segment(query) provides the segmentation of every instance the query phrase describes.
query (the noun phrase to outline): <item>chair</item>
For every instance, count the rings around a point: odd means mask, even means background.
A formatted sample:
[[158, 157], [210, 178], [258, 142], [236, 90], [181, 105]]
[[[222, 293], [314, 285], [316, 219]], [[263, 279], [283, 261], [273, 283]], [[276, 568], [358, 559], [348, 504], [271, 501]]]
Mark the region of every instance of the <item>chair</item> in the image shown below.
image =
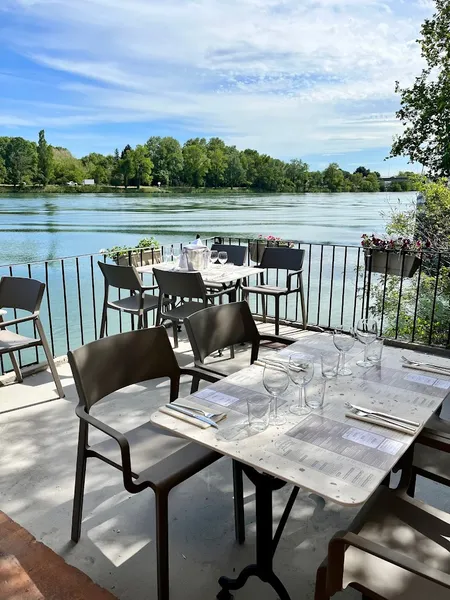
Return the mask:
[[[99, 261], [98, 264], [104, 277], [105, 285], [104, 298], [100, 331], [100, 339], [105, 336], [107, 324], [107, 312], [108, 308], [129, 314], [138, 317], [137, 328], [148, 327], [148, 312], [157, 309], [158, 305], [158, 296], [146, 294], [145, 291], [156, 290], [158, 286], [144, 286], [138, 272], [134, 266], [118, 266], [109, 264]], [[133, 294], [122, 299], [113, 300], [109, 300], [109, 287], [126, 290]]]
[[[157, 268], [153, 268], [153, 272], [159, 287], [160, 292], [158, 310], [156, 322], [157, 325], [161, 324], [165, 319], [172, 321], [174, 342], [174, 347], [178, 348], [178, 324], [184, 321], [185, 318], [196, 312], [205, 308], [209, 302], [216, 298], [228, 293], [226, 289], [213, 293], [208, 293], [200, 273], [196, 271], [189, 272], [171, 271]], [[176, 304], [176, 298], [180, 299], [178, 306]], [[170, 303], [171, 307], [166, 306]]]
[[[60, 399], [64, 397], [64, 392], [44, 330], [39, 315], [40, 308], [46, 284], [30, 278], [8, 277], [2, 277], [0, 281], [0, 308], [6, 308], [22, 310], [32, 313], [31, 315], [5, 321], [0, 314], [0, 355], [9, 354], [16, 377], [16, 381], [20, 384], [23, 380], [19, 365], [15, 357], [14, 352], [42, 345]], [[30, 321], [33, 322], [39, 339], [27, 337], [11, 331], [7, 327]]]
[[[412, 498], [406, 494], [407, 479], [402, 477], [402, 482], [398, 490], [392, 490], [382, 485], [366, 504], [348, 529], [337, 533], [329, 543], [328, 557], [317, 570], [315, 600], [328, 600], [349, 586], [359, 591], [365, 600], [422, 600], [429, 598], [436, 600], [447, 600], [450, 596], [450, 514]], [[441, 439], [441, 449], [450, 452], [450, 437]]]
[[[68, 353], [68, 357], [79, 398], [76, 414], [80, 418], [71, 539], [76, 543], [80, 537], [87, 458], [97, 458], [123, 472], [123, 485], [127, 491], [134, 494], [148, 488], [154, 489], [156, 503], [156, 532], [158, 600], [169, 600], [168, 496], [171, 489], [220, 458], [220, 454], [170, 434], [148, 422], [126, 433], [121, 433], [91, 415], [90, 411], [95, 404], [114, 392], [133, 384], [164, 377], [170, 379], [170, 402], [178, 397], [181, 374], [195, 375], [211, 382], [217, 381], [217, 377], [194, 368], [181, 369], [178, 364], [165, 329], [160, 327], [128, 332], [100, 339]], [[106, 434], [110, 439], [92, 446], [88, 445], [88, 433], [89, 425]], [[243, 511], [242, 491], [238, 499], [235, 491], [235, 506]]]
[[230, 262], [237, 266], [242, 266], [246, 263], [247, 253], [247, 246], [243, 246], [231, 244], [220, 244], [216, 243], [211, 245], [211, 251], [215, 250], [219, 252], [223, 251], [227, 252], [228, 258], [227, 262]]
[[[302, 316], [303, 328], [306, 329], [307, 323], [307, 317], [302, 276], [303, 269], [302, 269], [305, 251], [301, 249], [293, 249], [286, 247], [265, 247], [259, 267], [266, 269], [286, 270], [286, 287], [281, 287], [264, 283], [264, 273], [260, 273], [260, 285], [252, 286], [240, 285], [246, 300], [251, 292], [262, 296], [263, 320], [266, 321], [266, 297], [270, 296], [274, 297], [275, 303], [275, 334], [279, 335], [280, 299], [294, 293], [300, 293]], [[292, 278], [298, 278], [295, 287], [292, 287]]]
[[[272, 342], [278, 342], [286, 345], [293, 344], [295, 340], [283, 337], [271, 335], [261, 335], [254, 320], [247, 302], [242, 301], [233, 303], [212, 306], [199, 311], [186, 318], [184, 322], [187, 334], [193, 350], [195, 365], [203, 370], [222, 376], [227, 374], [216, 370], [204, 363], [205, 359], [213, 353], [223, 348], [230, 347], [230, 357], [234, 359], [234, 345], [247, 342], [251, 343], [251, 364], [258, 358], [261, 340], [268, 340]], [[193, 391], [198, 390], [199, 379], [194, 376], [192, 386]]]

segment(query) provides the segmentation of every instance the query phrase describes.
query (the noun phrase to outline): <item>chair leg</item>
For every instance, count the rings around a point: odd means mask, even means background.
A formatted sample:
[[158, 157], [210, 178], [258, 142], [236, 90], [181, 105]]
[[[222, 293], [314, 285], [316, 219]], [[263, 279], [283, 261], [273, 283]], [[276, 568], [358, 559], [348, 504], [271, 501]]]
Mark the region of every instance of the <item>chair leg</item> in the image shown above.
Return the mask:
[[280, 323], [279, 325], [280, 317], [280, 309], [279, 311], [280, 305], [280, 297], [278, 296], [276, 297], [275, 298], [275, 335], [279, 335], [279, 331]]
[[156, 515], [156, 534], [157, 556], [157, 594], [158, 600], [169, 600], [169, 548], [168, 525], [168, 495], [159, 491], [155, 493]]
[[241, 464], [233, 459], [232, 463], [233, 475], [234, 499], [235, 527], [235, 537], [238, 544], [243, 544], [245, 540], [245, 523], [244, 504], [243, 481], [243, 473]]
[[15, 357], [13, 352], [9, 353], [10, 358], [16, 377], [17, 384], [18, 383], [22, 383], [23, 379], [21, 371], [18, 363]]
[[411, 475], [409, 483], [407, 489], [407, 493], [410, 497], [414, 498], [415, 494], [416, 483], [417, 477], [417, 473], [414, 468], [411, 473]]
[[235, 354], [234, 345], [233, 345], [231, 346], [230, 347], [230, 358], [233, 359], [235, 358]]
[[175, 320], [172, 321], [173, 327], [173, 332], [174, 344], [174, 348], [178, 348], [178, 322]]
[[52, 353], [49, 346], [41, 323], [39, 317], [36, 321], [36, 327], [44, 350], [50, 370], [58, 392], [59, 398], [64, 398], [65, 394], [62, 386], [60, 378], [55, 365]]
[[306, 309], [306, 305], [305, 301], [304, 292], [303, 280], [301, 278], [300, 280], [300, 297], [301, 301], [302, 319], [303, 329], [307, 329], [307, 323], [308, 317]]
[[137, 328], [138, 330], [143, 328], [143, 314], [139, 312], [137, 324]]
[[101, 338], [105, 337], [107, 322], [107, 307], [105, 303], [103, 306], [101, 322], [99, 337]]
[[88, 427], [86, 423], [80, 421], [78, 447], [76, 468], [75, 483], [74, 500], [73, 504], [72, 525], [71, 538], [74, 542], [78, 542], [81, 534], [82, 512], [83, 506], [87, 459], [86, 455], [86, 451]]
[[198, 391], [199, 388], [200, 378], [195, 376], [192, 378], [190, 394], [192, 394]]
[[148, 312], [144, 312], [143, 315], [143, 326], [144, 328], [148, 328]]

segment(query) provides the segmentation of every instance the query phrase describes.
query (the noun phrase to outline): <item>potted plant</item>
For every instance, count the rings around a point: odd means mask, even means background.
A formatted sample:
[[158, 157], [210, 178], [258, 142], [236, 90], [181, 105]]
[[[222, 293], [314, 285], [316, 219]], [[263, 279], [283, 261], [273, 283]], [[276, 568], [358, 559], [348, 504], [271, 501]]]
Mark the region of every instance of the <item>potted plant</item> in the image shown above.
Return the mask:
[[262, 257], [265, 247], [287, 247], [291, 248], [295, 245], [292, 242], [286, 241], [272, 235], [264, 236], [260, 234], [260, 235], [249, 243], [249, 250], [252, 261], [260, 264]]
[[424, 242], [401, 236], [379, 237], [374, 234], [371, 235], [363, 234], [361, 244], [364, 249], [366, 270], [373, 272], [406, 277], [412, 277], [419, 267], [421, 260], [421, 250], [430, 248], [431, 245], [429, 241]]
[[105, 254], [110, 258], [115, 261], [118, 266], [127, 266], [131, 265], [135, 267], [149, 265], [161, 262], [161, 251], [159, 242], [153, 237], [148, 237], [140, 240], [137, 245], [133, 248], [126, 246], [115, 246], [106, 250], [101, 252]]

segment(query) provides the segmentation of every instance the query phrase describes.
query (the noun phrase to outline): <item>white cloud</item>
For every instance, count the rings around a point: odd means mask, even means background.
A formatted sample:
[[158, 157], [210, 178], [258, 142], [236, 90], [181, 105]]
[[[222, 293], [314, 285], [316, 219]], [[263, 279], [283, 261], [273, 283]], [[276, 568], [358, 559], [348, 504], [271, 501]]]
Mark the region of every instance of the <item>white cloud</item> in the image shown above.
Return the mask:
[[[33, 0], [9, 0], [7, 7], [21, 14], [21, 24], [29, 22], [40, 26], [22, 32], [14, 27], [8, 44], [32, 60], [59, 73], [59, 89], [70, 96], [70, 105], [79, 104], [80, 110], [54, 112], [47, 120], [47, 126], [68, 127], [98, 123], [149, 123], [159, 120], [175, 120], [182, 124], [181, 138], [188, 132], [206, 132], [223, 135], [227, 141], [283, 156], [352, 151], [389, 146], [398, 125], [394, 117], [395, 108], [394, 81], [409, 82], [421, 69], [421, 59], [415, 43], [424, 11], [401, 10], [395, 0], [164, 0]], [[41, 121], [41, 117], [22, 108], [16, 120]]]

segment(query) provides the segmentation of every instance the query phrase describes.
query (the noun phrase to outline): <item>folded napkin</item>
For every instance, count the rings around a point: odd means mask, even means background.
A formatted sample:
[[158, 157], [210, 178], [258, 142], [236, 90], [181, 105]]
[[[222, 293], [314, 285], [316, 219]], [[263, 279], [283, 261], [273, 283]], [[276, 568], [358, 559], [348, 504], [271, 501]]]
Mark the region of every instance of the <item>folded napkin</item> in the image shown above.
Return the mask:
[[204, 422], [200, 420], [189, 416], [174, 410], [171, 410], [169, 407], [163, 406], [159, 408], [159, 412], [161, 412], [172, 417], [176, 418], [189, 423], [198, 427], [204, 429], [211, 427], [209, 424]]
[[374, 424], [381, 427], [390, 429], [409, 435], [414, 435], [417, 433], [417, 429], [414, 431], [404, 428], [400, 425], [391, 424], [385, 421], [378, 420], [374, 417], [358, 415], [357, 413], [347, 412], [345, 416], [353, 419], [369, 423]]
[[428, 366], [403, 364], [402, 367], [411, 369], [416, 370], [428, 372], [437, 374], [450, 376], [450, 370], [444, 369], [442, 369], [436, 366], [437, 367], [430, 367]]

